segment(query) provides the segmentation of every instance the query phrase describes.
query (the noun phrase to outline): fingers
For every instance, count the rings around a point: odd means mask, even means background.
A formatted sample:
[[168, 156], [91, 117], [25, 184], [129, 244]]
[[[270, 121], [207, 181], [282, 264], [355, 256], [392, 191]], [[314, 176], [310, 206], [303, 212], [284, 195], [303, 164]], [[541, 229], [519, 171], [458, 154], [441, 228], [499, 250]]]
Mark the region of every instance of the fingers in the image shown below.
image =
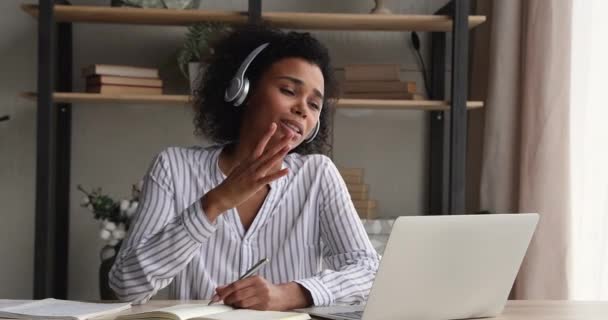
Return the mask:
[[269, 170], [282, 163], [284, 158], [290, 150], [290, 146], [285, 146], [276, 153], [270, 157], [264, 160], [260, 159], [261, 162], [255, 170], [257, 172], [258, 176], [262, 178], [266, 176]]
[[251, 277], [236, 281], [227, 286], [222, 286], [217, 288], [216, 291], [220, 296], [223, 301], [227, 296], [228, 296], [236, 291], [249, 287], [253, 285], [258, 281], [259, 281], [259, 277], [257, 276], [253, 276], [255, 277]]
[[264, 150], [265, 150], [267, 144], [272, 137], [276, 131], [277, 127], [277, 124], [273, 122], [274, 123], [271, 123], [270, 127], [266, 133], [258, 143], [258, 144], [255, 149], [253, 155], [255, 159], [256, 159], [262, 155]]
[[[294, 134], [289, 133], [282, 137], [280, 141], [275, 144], [272, 148], [268, 148], [264, 151], [262, 156], [258, 158], [252, 168], [262, 176], [266, 175], [268, 169], [274, 165], [276, 161], [283, 158], [289, 151], [291, 149], [290, 142]], [[271, 165], [268, 165], [270, 161]]]
[[265, 151], [264, 155], [268, 155], [268, 154], [272, 155], [280, 150], [285, 146], [289, 146], [291, 141], [294, 136], [294, 134], [290, 132], [289, 132], [279, 137], [279, 139], [272, 148], [267, 148]]
[[258, 303], [257, 299], [251, 299], [256, 297], [256, 289], [253, 285], [249, 287], [235, 291], [230, 294], [223, 299], [225, 304], [230, 305], [234, 305], [238, 307], [244, 307], [251, 306]]
[[265, 185], [288, 174], [289, 170], [290, 169], [287, 168], [280, 170], [272, 174], [268, 175], [260, 180], [259, 183]]
[[219, 300], [223, 300], [225, 304], [240, 308], [247, 308], [261, 310], [267, 310], [269, 306], [270, 296], [270, 287], [264, 278], [258, 276], [254, 276], [241, 280], [237, 281], [225, 287], [219, 287], [215, 290], [219, 296]]
[[264, 300], [258, 296], [255, 296], [244, 300], [234, 305], [240, 308], [258, 310], [269, 310], [269, 304], [268, 300]]

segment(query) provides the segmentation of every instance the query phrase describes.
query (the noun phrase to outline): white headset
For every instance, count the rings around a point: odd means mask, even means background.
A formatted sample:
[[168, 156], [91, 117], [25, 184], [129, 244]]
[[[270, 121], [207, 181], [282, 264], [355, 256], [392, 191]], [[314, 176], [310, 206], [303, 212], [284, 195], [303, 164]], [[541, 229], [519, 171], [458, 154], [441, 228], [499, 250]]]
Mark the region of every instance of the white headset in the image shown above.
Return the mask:
[[[245, 59], [230, 82], [228, 87], [225, 92], [224, 99], [226, 102], [230, 102], [236, 107], [240, 106], [245, 100], [248, 94], [250, 86], [250, 82], [245, 76], [247, 69], [256, 56], [270, 44], [268, 43], [264, 43], [252, 51]], [[312, 142], [318, 133], [320, 125], [320, 121], [317, 121], [315, 127], [309, 136], [305, 140], [304, 142], [308, 143]]]

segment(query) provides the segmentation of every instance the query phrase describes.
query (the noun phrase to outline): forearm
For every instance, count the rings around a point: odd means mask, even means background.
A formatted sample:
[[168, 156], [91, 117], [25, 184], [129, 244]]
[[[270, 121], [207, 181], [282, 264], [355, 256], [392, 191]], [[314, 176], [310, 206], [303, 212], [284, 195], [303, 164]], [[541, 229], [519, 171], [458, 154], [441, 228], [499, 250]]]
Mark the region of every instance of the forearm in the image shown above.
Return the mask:
[[221, 195], [216, 189], [212, 189], [205, 194], [201, 199], [201, 206], [203, 211], [207, 218], [210, 222], [215, 223], [218, 216], [230, 209], [230, 205], [229, 205], [223, 200]]
[[312, 296], [308, 290], [298, 283], [294, 282], [290, 282], [279, 285], [284, 293], [283, 297], [285, 298], [284, 303], [284, 310], [289, 310], [301, 308], [305, 308], [311, 306], [313, 302]]
[[120, 300], [140, 303], [145, 302], [159, 290], [166, 286], [176, 274], [180, 272], [188, 263], [200, 244], [192, 240], [185, 230], [180, 226], [178, 220], [166, 226], [162, 232], [143, 242], [129, 244], [125, 243], [114, 264], [109, 276], [110, 285]]
[[374, 279], [378, 264], [372, 261], [367, 261], [362, 265], [347, 265], [343, 266], [337, 270], [325, 269], [312, 277], [295, 281], [311, 292], [312, 302], [315, 306], [328, 306], [338, 302], [350, 303], [357, 302], [361, 302], [366, 300], [372, 285]]
[[[110, 273], [110, 285], [121, 300], [140, 302], [144, 302], [169, 283], [174, 276], [180, 272], [189, 262], [196, 251], [215, 231], [215, 226], [206, 219], [200, 205], [196, 203], [189, 207], [167, 224], [148, 237], [139, 236], [137, 232], [124, 242], [114, 265]], [[144, 225], [153, 224], [155, 220], [151, 218], [139, 221], [138, 225]], [[152, 208], [154, 212], [163, 212]]]

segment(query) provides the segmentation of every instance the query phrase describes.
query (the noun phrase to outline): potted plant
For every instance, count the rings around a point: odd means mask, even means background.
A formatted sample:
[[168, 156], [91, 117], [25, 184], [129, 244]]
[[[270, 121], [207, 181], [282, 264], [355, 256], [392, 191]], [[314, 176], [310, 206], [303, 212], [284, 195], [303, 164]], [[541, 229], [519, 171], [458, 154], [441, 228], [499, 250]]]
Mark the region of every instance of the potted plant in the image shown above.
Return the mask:
[[125, 199], [118, 201], [103, 193], [101, 187], [90, 191], [85, 190], [80, 184], [77, 189], [82, 192], [84, 196], [81, 202], [81, 206], [86, 208], [93, 212], [94, 218], [100, 222], [100, 231], [99, 236], [104, 241], [104, 246], [100, 253], [99, 284], [101, 300], [117, 300], [108, 283], [108, 274], [115, 260], [117, 254], [129, 228], [132, 219], [138, 207], [142, 185], [142, 181], [137, 184], [132, 186], [132, 194], [130, 199]]
[[230, 28], [224, 24], [218, 23], [206, 22], [189, 26], [186, 34], [186, 38], [182, 47], [177, 51], [177, 62], [182, 75], [188, 79], [190, 83], [191, 92], [193, 93], [199, 82], [204, 68], [204, 63], [213, 55], [213, 43], [228, 32]]

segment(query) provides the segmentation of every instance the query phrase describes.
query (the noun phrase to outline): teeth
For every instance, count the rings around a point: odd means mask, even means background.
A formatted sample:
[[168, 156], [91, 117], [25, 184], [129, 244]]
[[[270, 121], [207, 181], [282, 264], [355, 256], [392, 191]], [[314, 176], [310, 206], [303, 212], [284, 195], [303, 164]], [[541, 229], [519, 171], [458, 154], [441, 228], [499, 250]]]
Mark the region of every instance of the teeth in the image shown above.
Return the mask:
[[284, 122], [286, 125], [287, 126], [293, 130], [298, 133], [301, 133], [299, 128], [289, 123], [285, 122]]

